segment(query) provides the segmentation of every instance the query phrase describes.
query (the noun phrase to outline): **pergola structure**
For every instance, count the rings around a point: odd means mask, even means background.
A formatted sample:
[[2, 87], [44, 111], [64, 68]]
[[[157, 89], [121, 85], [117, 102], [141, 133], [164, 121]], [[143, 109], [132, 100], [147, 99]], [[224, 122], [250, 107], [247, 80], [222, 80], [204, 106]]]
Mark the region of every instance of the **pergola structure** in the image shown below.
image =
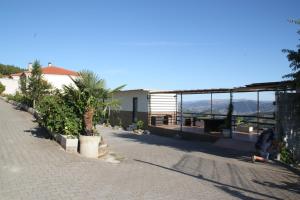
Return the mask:
[[[240, 87], [228, 88], [208, 89], [204, 89], [182, 90], [176, 90], [156, 91], [152, 91], [151, 90], [150, 95], [167, 94], [175, 94], [177, 98], [180, 97], [180, 130], [182, 133], [183, 127], [183, 102], [182, 95], [204, 94], [210, 94], [210, 115], [213, 116], [213, 94], [224, 93], [228, 93], [231, 95], [234, 93], [242, 93], [255, 92], [257, 95], [257, 108], [256, 112], [257, 124], [257, 129], [259, 129], [260, 109], [260, 92], [281, 92], [294, 91], [295, 89], [291, 83], [293, 83], [290, 81], [282, 81], [278, 82], [273, 82], [255, 83], [247, 85]], [[150, 117], [151, 115], [151, 108], [150, 110]]]

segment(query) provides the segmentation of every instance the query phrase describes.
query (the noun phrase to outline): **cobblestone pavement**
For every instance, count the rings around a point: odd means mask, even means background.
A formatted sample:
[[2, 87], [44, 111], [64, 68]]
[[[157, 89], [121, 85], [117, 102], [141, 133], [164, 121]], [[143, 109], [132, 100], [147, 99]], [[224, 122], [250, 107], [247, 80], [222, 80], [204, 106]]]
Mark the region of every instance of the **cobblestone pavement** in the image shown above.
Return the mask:
[[191, 142], [150, 135], [138, 136], [125, 132], [115, 131], [105, 128], [100, 129], [111, 150], [125, 159], [119, 164], [113, 164], [95, 159], [87, 159], [75, 154], [70, 154], [61, 149], [54, 141], [47, 139], [47, 133], [38, 127], [31, 115], [25, 112], [18, 110], [0, 99], [0, 200], [27, 199], [123, 199], [234, 199], [300, 199], [299, 176], [285, 168], [271, 164], [250, 163], [247, 157], [222, 149], [218, 149], [207, 143]]

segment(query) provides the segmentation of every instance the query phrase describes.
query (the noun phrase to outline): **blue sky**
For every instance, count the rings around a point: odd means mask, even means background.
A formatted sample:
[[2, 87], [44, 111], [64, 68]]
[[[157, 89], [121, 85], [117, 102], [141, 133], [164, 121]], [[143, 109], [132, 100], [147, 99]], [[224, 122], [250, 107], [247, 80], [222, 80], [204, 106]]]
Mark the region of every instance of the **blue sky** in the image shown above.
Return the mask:
[[288, 62], [281, 49], [286, 48], [295, 49], [300, 37], [296, 33], [298, 27], [287, 20], [300, 18], [300, 0], [277, 1], [257, 0], [246, 1], [186, 0], [179, 1], [171, 0], [147, 0], [73, 1], [54, 0], [48, 1], [29, 1], [0, 0], [0, 23], [1, 27], [0, 42], [0, 63], [11, 64], [26, 67], [28, 62], [38, 59], [44, 65], [51, 61], [54, 65], [76, 70], [87, 69], [95, 71], [102, 77], [106, 79], [109, 87], [113, 87], [123, 84], [127, 84], [127, 88], [180, 89], [211, 88], [241, 86], [249, 83], [281, 80], [282, 75], [289, 72]]

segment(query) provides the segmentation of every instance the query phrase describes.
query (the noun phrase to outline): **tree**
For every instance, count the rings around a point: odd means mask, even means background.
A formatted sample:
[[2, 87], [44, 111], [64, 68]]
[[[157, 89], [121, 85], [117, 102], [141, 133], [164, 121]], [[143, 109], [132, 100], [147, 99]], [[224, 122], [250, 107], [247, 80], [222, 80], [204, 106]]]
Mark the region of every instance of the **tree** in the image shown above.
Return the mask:
[[20, 76], [19, 83], [19, 87], [22, 94], [26, 96], [27, 94], [27, 78], [25, 74], [23, 74]]
[[[283, 76], [283, 78], [289, 78], [295, 83], [296, 87], [300, 87], [300, 44], [296, 46], [299, 49], [295, 50], [283, 49], [282, 51], [285, 53], [287, 53], [287, 56], [288, 60], [290, 63], [289, 67], [292, 69], [292, 73], [290, 73], [286, 75]], [[300, 19], [296, 20], [291, 20], [291, 22], [296, 24], [299, 25], [300, 25]], [[300, 30], [298, 30], [297, 33], [300, 34]]]
[[30, 94], [30, 96], [29, 96], [32, 102], [33, 108], [37, 107], [36, 106], [36, 102], [44, 95], [48, 93], [51, 88], [51, 85], [45, 81], [42, 77], [42, 72], [40, 63], [37, 60], [33, 62], [31, 74], [28, 80], [28, 94]]
[[225, 127], [230, 130], [230, 135], [232, 138], [232, 116], [234, 108], [233, 103], [233, 95], [231, 91], [230, 93], [230, 101], [228, 107], [227, 113], [225, 121]]
[[22, 72], [25, 70], [23, 69], [22, 69], [16, 66], [12, 65], [8, 65], [2, 64], [0, 62], [0, 74], [3, 75], [8, 75], [16, 73]]
[[0, 81], [0, 95], [5, 91], [5, 87]]
[[121, 86], [113, 90], [110, 90], [106, 88], [104, 80], [99, 78], [97, 74], [87, 70], [84, 70], [79, 73], [79, 77], [75, 79], [72, 79], [75, 85], [76, 86], [64, 86], [64, 90], [66, 101], [73, 105], [73, 107], [77, 109], [77, 113], [81, 116], [83, 123], [84, 130], [83, 133], [85, 135], [94, 135], [95, 131], [94, 130], [94, 119], [95, 113], [99, 112], [103, 113], [107, 111], [108, 106], [114, 106], [116, 102], [110, 98], [114, 92], [118, 91], [125, 86]]

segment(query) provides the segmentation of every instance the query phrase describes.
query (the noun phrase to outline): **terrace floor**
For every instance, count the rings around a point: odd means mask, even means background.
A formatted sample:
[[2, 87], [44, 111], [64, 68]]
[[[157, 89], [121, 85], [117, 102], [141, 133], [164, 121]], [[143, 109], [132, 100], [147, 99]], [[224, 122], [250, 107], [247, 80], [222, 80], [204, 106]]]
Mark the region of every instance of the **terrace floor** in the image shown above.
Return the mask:
[[277, 199], [300, 199], [299, 174], [288, 170], [284, 167], [274, 164], [251, 163], [247, 154], [216, 147], [210, 143], [186, 141], [152, 135], [135, 135], [129, 132], [113, 130], [106, 128], [99, 128], [109, 146], [119, 157], [123, 157], [123, 161], [119, 164], [108, 163], [101, 160], [84, 158], [77, 154], [66, 153], [60, 146], [48, 138], [47, 132], [39, 127], [30, 114], [16, 109], [11, 105], [0, 100], [0, 200], [27, 199], [136, 199]]
[[[182, 126], [182, 135], [183, 137], [187, 136], [187, 138], [189, 138], [188, 136], [193, 136], [190, 138], [197, 140], [204, 140], [203, 136], [214, 138], [213, 140], [219, 139], [215, 145], [221, 147], [250, 152], [255, 152], [255, 141], [256, 143], [258, 137], [258, 133], [256, 132], [247, 133], [234, 130], [233, 133], [233, 138], [231, 139], [223, 139], [222, 133], [220, 132], [213, 132], [207, 133], [204, 131], [204, 127], [194, 126]], [[157, 126], [150, 126], [150, 129], [155, 131], [153, 132], [161, 133], [158, 135], [171, 135], [180, 134], [181, 129], [180, 125], [159, 125]]]

